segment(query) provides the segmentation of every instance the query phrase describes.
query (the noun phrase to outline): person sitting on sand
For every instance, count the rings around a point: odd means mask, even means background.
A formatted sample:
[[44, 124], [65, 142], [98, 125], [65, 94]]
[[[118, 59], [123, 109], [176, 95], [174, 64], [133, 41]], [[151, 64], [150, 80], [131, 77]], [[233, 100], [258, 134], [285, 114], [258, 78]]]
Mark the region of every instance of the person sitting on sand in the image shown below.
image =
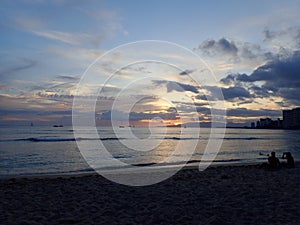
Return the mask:
[[268, 158], [268, 165], [270, 169], [276, 169], [280, 166], [280, 162], [278, 158], [276, 157], [275, 152], [271, 152], [271, 154]]
[[291, 153], [289, 152], [285, 152], [284, 154], [283, 152], [282, 159], [286, 159], [288, 161], [285, 163], [282, 164], [287, 168], [293, 168], [295, 167], [294, 160], [294, 159]]

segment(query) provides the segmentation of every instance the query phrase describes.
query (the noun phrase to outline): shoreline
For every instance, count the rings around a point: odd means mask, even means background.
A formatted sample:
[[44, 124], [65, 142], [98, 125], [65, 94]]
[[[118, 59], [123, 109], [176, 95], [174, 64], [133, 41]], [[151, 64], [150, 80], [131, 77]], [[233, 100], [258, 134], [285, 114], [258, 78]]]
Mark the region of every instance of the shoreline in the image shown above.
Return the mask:
[[[100, 175], [101, 177], [101, 174], [91, 168], [89, 171], [85, 172], [77, 172], [71, 173], [67, 172], [63, 173], [54, 173], [32, 174], [23, 174], [15, 175], [15, 174], [4, 176], [0, 176], [0, 181], [14, 179], [45, 179], [67, 178], [74, 177], [82, 177], [94, 175]], [[178, 169], [177, 173], [181, 171], [182, 170], [197, 170], [200, 172], [204, 172], [206, 169], [222, 167], [236, 167], [253, 166], [257, 166], [257, 167], [263, 163], [261, 162], [233, 162], [217, 163], [209, 165], [204, 171], [199, 171], [199, 161], [193, 162], [195, 161], [188, 163], [179, 170]], [[104, 174], [125, 173], [130, 173], [133, 171], [127, 171], [123, 169], [125, 168], [119, 168], [121, 169], [107, 170], [106, 169], [98, 171]], [[175, 165], [176, 164], [162, 167], [156, 167], [158, 168], [153, 167], [154, 171], [157, 170], [162, 170], [160, 171], [169, 170], [181, 166], [177, 164]], [[300, 167], [300, 160], [295, 160], [295, 168]], [[141, 167], [138, 167], [141, 172], [145, 169], [144, 166], [139, 166]]]

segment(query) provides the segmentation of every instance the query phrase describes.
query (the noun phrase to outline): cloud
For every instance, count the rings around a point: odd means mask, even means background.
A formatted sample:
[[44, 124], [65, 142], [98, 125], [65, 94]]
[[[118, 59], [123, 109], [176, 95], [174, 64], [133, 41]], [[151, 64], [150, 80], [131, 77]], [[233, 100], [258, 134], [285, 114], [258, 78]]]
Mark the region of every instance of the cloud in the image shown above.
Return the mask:
[[3, 68], [5, 69], [0, 70], [0, 76], [4, 76], [9, 75], [16, 72], [24, 70], [29, 69], [37, 65], [37, 61], [26, 58], [21, 58], [17, 64], [12, 67], [8, 68]]
[[103, 38], [101, 35], [94, 35], [86, 33], [75, 33], [65, 32], [54, 30], [32, 30], [33, 33], [39, 36], [49, 39], [53, 40], [58, 41], [72, 45], [80, 45], [86, 43], [93, 43], [97, 48], [101, 42]]
[[282, 48], [300, 48], [300, 27], [289, 27], [284, 29], [278, 30], [272, 30], [267, 28], [263, 30], [264, 37], [264, 41], [266, 42], [270, 42]]
[[184, 75], [188, 75], [194, 72], [196, 70], [191, 70], [187, 69], [179, 73], [179, 75], [184, 76]]
[[228, 75], [224, 78], [221, 79], [220, 82], [227, 85], [233, 84], [237, 81], [236, 78], [236, 77], [240, 75], [241, 74], [230, 74]]
[[71, 81], [78, 82], [80, 78], [72, 76], [64, 75], [61, 75], [57, 76], [57, 78], [63, 80], [67, 80]]
[[97, 96], [79, 95], [70, 95], [62, 94], [64, 95], [54, 94], [47, 94], [39, 92], [38, 91], [37, 96], [44, 98], [53, 99], [62, 99], [66, 100], [69, 99], [73, 100], [74, 97], [81, 99], [88, 99], [95, 100], [93, 99], [102, 100], [109, 100], [113, 101], [114, 99], [114, 97], [102, 96]]
[[243, 100], [246, 98], [251, 98], [251, 93], [250, 95], [249, 91], [242, 87], [230, 87], [228, 88], [221, 88], [223, 95], [225, 100], [235, 101], [236, 99]]
[[[175, 108], [171, 108], [166, 112], [149, 113], [139, 112], [130, 112], [129, 115], [129, 120], [132, 121], [150, 120], [156, 117], [158, 117], [165, 120], [173, 120], [178, 119], [178, 114], [176, 110], [173, 109]], [[111, 120], [113, 114], [113, 118], [118, 121], [127, 121], [128, 119], [128, 114], [124, 112], [116, 110], [111, 111], [110, 109], [109, 111], [103, 112], [101, 116], [101, 120]]]
[[[288, 55], [293, 51], [300, 48], [300, 26], [295, 26], [279, 30], [271, 30], [267, 28], [263, 31], [264, 39], [266, 46], [268, 50], [262, 48], [260, 45], [227, 38], [221, 38], [218, 40], [213, 39], [209, 39], [204, 41], [194, 50], [199, 51], [205, 56], [216, 57], [222, 57], [221, 60], [229, 60], [230, 62], [241, 63], [259, 63], [271, 60], [282, 57]], [[267, 44], [271, 44], [270, 46]]]
[[290, 87], [288, 88], [295, 87], [300, 88], [300, 51], [295, 51], [292, 56], [285, 59], [278, 60], [272, 61], [258, 68], [250, 75], [242, 74], [236, 76], [236, 81], [246, 82], [266, 81], [265, 87], [269, 86], [270, 87]]
[[176, 105], [176, 109], [181, 112], [186, 113], [191, 113], [195, 112], [195, 108], [198, 112], [198, 109], [207, 109], [208, 112], [210, 110], [206, 107], [210, 106], [208, 102], [195, 102], [191, 103], [187, 102], [183, 102], [173, 101], [172, 103]]
[[152, 83], [157, 86], [165, 85], [167, 89], [167, 92], [177, 91], [178, 92], [182, 92], [189, 91], [193, 93], [199, 93], [198, 86], [188, 85], [190, 84], [185, 84], [178, 82], [173, 81], [159, 80], [153, 80]]
[[277, 110], [262, 109], [258, 110], [253, 110], [245, 108], [238, 108], [234, 109], [228, 109], [227, 112], [227, 116], [242, 117], [264, 117], [267, 115], [270, 117], [280, 117], [281, 115], [281, 111]]
[[45, 87], [45, 91], [47, 92], [62, 93], [68, 92], [69, 90], [74, 89], [75, 89], [76, 83], [72, 82], [58, 82], [60, 83], [55, 83], [47, 87]]
[[44, 98], [53, 99], [73, 99], [74, 97], [74, 95], [67, 95], [51, 94], [46, 94], [39, 92], [38, 91], [37, 96]]
[[221, 89], [224, 99], [225, 100], [235, 102], [233, 101], [241, 100], [245, 101], [244, 100], [252, 97], [248, 90], [247, 90], [243, 87], [237, 86], [225, 88], [220, 87], [216, 86], [204, 86], [202, 87], [206, 94], [201, 94], [196, 96], [195, 98], [201, 100], [208, 101], [208, 98], [210, 101], [214, 101], [219, 100], [221, 99], [216, 99], [213, 94], [214, 93], [218, 93], [219, 91], [219, 89]]
[[67, 46], [63, 48], [60, 46], [61, 47], [53, 46], [47, 47], [47, 51], [51, 54], [55, 55], [55, 57], [61, 57], [70, 60], [73, 64], [76, 60], [76, 65], [83, 65], [84, 69], [87, 65], [87, 64], [94, 60], [106, 52], [95, 48], [89, 49], [83, 47], [73, 46]]
[[[221, 82], [228, 85], [231, 84], [241, 86], [246, 86], [253, 91], [256, 97], [281, 97], [288, 101], [293, 101], [293, 103], [300, 103], [300, 95], [299, 97], [300, 89], [300, 51], [296, 51], [291, 54], [293, 55], [283, 59], [277, 59], [269, 62], [253, 71], [251, 74], [231, 74], [221, 80]], [[261, 82], [260, 86], [257, 82]]]
[[[67, 0], [47, 1], [41, 0], [42, 4], [33, 4], [28, 6], [29, 3], [24, 2], [24, 9], [22, 13], [7, 13], [5, 24], [15, 29], [31, 33], [41, 37], [74, 46], [85, 46], [89, 45], [98, 48], [103, 41], [114, 36], [115, 34], [120, 32], [124, 35], [127, 33], [122, 26], [122, 19], [116, 10], [104, 7], [101, 2], [93, 1], [81, 1], [77, 0], [71, 1]], [[74, 33], [74, 26], [76, 26], [78, 31]], [[92, 28], [85, 24], [93, 24]], [[9, 12], [13, 10], [5, 10]]]
[[62, 108], [67, 109], [65, 108], [71, 107], [71, 101], [64, 101], [62, 106], [61, 102], [57, 102], [56, 99], [46, 99], [41, 95], [42, 96], [35, 94], [29, 94], [21, 96], [15, 96], [4, 94], [0, 94], [0, 108], [8, 110], [27, 110], [29, 111], [34, 110], [41, 111], [54, 110], [52, 111], [58, 110], [62, 110]]
[[34, 121], [34, 124], [38, 123], [39, 124], [43, 123], [50, 124], [56, 123], [56, 121], [59, 121], [60, 125], [62, 123], [67, 124], [71, 124], [71, 119], [72, 111], [70, 110], [45, 110], [43, 111], [35, 109], [20, 109], [16, 110], [4, 109], [0, 109], [0, 123], [3, 124], [8, 124], [14, 123], [14, 124], [22, 122], [28, 122], [23, 124], [25, 125], [26, 123], [29, 127], [29, 121]]
[[217, 70], [222, 70], [243, 69], [251, 67], [256, 67], [267, 60], [270, 60], [274, 58], [274, 54], [267, 50], [263, 49], [260, 45], [248, 42], [241, 41], [237, 40], [233, 40], [228, 38], [222, 38], [218, 40], [211, 39], [203, 41], [198, 47], [193, 49], [199, 54], [211, 61], [211, 63], [215, 63], [214, 67], [219, 69]]
[[210, 55], [214, 55], [222, 53], [225, 54], [236, 56], [238, 49], [235, 43], [225, 38], [222, 38], [218, 40], [217, 41], [212, 39], [204, 41], [199, 47], [198, 49], [202, 50], [203, 51], [207, 54]]

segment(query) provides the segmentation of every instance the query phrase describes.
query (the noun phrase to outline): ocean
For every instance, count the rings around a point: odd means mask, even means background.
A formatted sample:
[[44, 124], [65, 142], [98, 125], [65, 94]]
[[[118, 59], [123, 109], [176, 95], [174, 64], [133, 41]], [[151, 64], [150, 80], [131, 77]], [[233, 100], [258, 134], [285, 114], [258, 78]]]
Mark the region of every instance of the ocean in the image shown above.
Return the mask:
[[[179, 128], [168, 128], [163, 133], [161, 128], [152, 128], [151, 131], [147, 128], [135, 127], [115, 128], [115, 131], [110, 127], [97, 127], [99, 138], [88, 138], [85, 131], [81, 138], [77, 133], [76, 140], [74, 136], [74, 131], [72, 127], [21, 126], [15, 127], [9, 126], [0, 128], [0, 177], [27, 175], [74, 174], [92, 172], [93, 170], [86, 162], [78, 148], [76, 141], [81, 144], [91, 144], [92, 147], [97, 142], [101, 142], [110, 154], [112, 158], [119, 160], [123, 165], [145, 166], [154, 165], [165, 160], [172, 155], [172, 161], [169, 161], [164, 164], [159, 164], [160, 167], [177, 166], [185, 164], [197, 164], [200, 162], [209, 139], [210, 132], [210, 128], [200, 128], [200, 135], [195, 136], [199, 130], [196, 128], [189, 128], [184, 132]], [[287, 151], [291, 152], [296, 161], [300, 159], [300, 130], [270, 130], [248, 129], [226, 129], [226, 133], [221, 147], [217, 153], [216, 157], [211, 159], [213, 164], [244, 163], [262, 162], [266, 161], [268, 152], [275, 151], [278, 157], [281, 158], [282, 153]], [[93, 160], [97, 162], [101, 161], [97, 168], [101, 170], [112, 170], [116, 169], [110, 163], [111, 158], [102, 158], [103, 154], [99, 154], [99, 149], [90, 149], [93, 153]], [[136, 149], [132, 149], [125, 144], [132, 143], [131, 136], [128, 136], [129, 128], [141, 144], [135, 145]], [[173, 154], [174, 149], [180, 144], [181, 148], [178, 154]], [[192, 155], [187, 156], [191, 151], [193, 147]], [[196, 147], [192, 143], [197, 143]]]

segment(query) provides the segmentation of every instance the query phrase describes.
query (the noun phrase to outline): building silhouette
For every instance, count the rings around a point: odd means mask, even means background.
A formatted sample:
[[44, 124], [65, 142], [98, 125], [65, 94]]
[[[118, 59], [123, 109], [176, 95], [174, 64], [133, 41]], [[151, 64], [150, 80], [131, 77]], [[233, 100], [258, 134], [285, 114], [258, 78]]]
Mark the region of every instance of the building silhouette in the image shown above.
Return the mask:
[[283, 128], [286, 129], [299, 129], [300, 127], [300, 107], [290, 110], [283, 110]]
[[278, 118], [277, 120], [273, 120], [267, 117], [268, 118], [262, 118], [256, 122], [256, 127], [254, 122], [251, 123], [251, 128], [268, 129], [300, 129], [300, 107], [289, 110], [283, 110], [282, 112], [283, 118], [282, 120]]
[[277, 120], [273, 120], [269, 118], [261, 118], [256, 124], [256, 128], [267, 129], [277, 129], [282, 128], [282, 124], [283, 124], [282, 120], [281, 120], [278, 118]]

